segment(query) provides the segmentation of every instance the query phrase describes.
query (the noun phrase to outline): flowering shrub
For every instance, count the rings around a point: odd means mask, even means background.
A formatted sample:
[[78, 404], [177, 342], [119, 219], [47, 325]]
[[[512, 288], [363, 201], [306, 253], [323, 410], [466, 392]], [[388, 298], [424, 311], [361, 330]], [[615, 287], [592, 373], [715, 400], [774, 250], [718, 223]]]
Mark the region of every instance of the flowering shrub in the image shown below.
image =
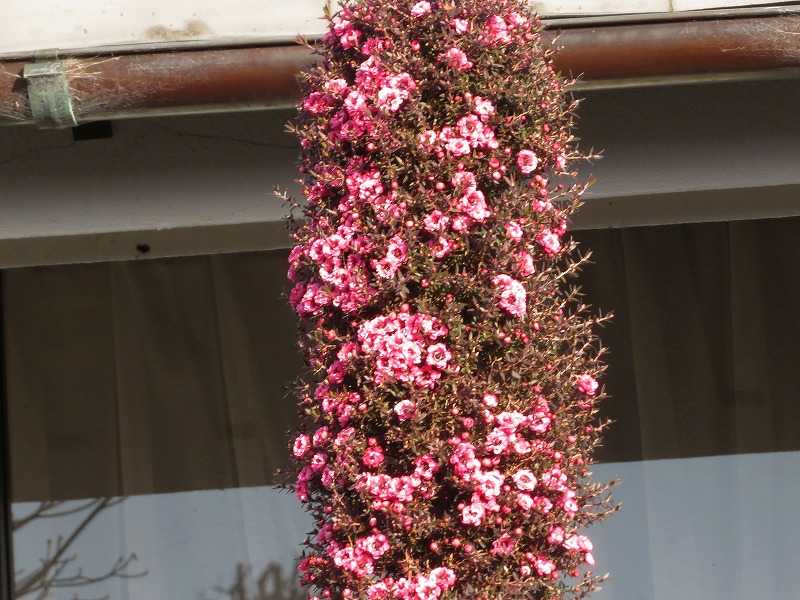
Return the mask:
[[300, 116], [290, 125], [301, 141], [307, 217], [293, 227], [296, 244], [289, 256], [290, 302], [301, 318], [301, 342], [311, 373], [300, 385], [300, 430], [291, 448], [297, 464], [295, 491], [317, 522], [299, 570], [313, 598], [432, 599], [549, 598], [583, 597], [596, 587], [592, 545], [582, 530], [611, 510], [604, 485], [592, 483], [588, 469], [605, 423], [597, 418], [602, 349], [592, 330], [604, 319], [590, 315], [570, 281], [584, 260], [564, 234], [584, 188], [566, 168], [580, 156], [571, 134], [574, 108], [540, 38], [540, 23], [519, 0], [459, 0], [443, 1], [347, 0], [338, 14], [328, 16], [330, 28], [321, 45], [323, 64], [302, 76], [305, 93]]

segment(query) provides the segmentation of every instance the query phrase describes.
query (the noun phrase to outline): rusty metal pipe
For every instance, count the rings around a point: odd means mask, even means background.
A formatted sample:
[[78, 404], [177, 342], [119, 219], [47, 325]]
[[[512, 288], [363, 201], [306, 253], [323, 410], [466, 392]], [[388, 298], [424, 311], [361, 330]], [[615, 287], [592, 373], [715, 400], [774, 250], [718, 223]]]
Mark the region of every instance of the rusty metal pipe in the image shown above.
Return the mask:
[[[314, 63], [315, 57], [301, 46], [262, 46], [137, 53], [110, 56], [65, 58], [74, 112], [78, 122], [166, 114], [250, 110], [292, 106], [298, 98], [296, 73]], [[800, 15], [788, 15], [625, 24], [557, 29], [557, 21], [544, 33], [545, 41], [557, 47], [556, 65], [564, 73], [577, 76], [589, 84], [629, 82], [643, 79], [663, 81], [683, 77], [702, 78], [755, 72], [766, 75], [800, 69]], [[32, 118], [26, 83], [22, 76], [24, 61], [0, 63], [0, 124], [28, 123]]]

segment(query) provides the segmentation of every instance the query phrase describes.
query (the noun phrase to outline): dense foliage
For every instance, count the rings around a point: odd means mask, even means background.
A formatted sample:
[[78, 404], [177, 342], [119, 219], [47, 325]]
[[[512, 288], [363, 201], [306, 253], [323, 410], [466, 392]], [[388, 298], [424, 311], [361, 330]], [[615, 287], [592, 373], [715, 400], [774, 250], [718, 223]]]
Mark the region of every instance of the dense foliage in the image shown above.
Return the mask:
[[294, 225], [295, 246], [290, 255], [291, 303], [301, 319], [300, 343], [311, 371], [300, 387], [300, 431], [291, 448], [297, 464], [296, 494], [316, 519], [316, 530], [299, 568], [314, 598], [426, 599], [555, 598], [582, 597], [594, 588], [592, 544], [581, 531], [609, 511], [605, 486], [592, 483], [588, 469], [605, 424], [597, 416], [602, 349], [592, 330], [604, 319], [589, 314], [571, 280], [584, 260], [564, 232], [585, 188], [567, 168], [581, 156], [572, 135], [575, 106], [540, 39], [541, 22], [518, 0], [456, 0], [444, 1], [348, 0], [338, 14], [328, 15], [330, 30], [319, 47], [323, 63], [302, 76], [305, 95], [300, 115], [289, 128], [301, 139], [305, 218]]

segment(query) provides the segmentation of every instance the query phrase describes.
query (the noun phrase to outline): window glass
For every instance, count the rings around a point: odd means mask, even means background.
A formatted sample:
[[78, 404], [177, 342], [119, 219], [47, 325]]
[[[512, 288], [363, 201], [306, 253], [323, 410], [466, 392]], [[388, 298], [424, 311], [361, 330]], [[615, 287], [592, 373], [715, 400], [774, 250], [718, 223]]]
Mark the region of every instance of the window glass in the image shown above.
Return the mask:
[[[287, 457], [286, 443], [295, 410], [284, 394], [301, 363], [294, 351], [294, 321], [280, 293], [285, 279], [285, 252], [28, 269], [5, 273], [6, 340], [12, 479], [16, 597], [60, 599], [109, 597], [113, 599], [296, 598], [293, 573], [297, 546], [311, 526], [292, 495], [273, 489], [273, 475]], [[242, 586], [249, 586], [249, 595], [241, 595]]]
[[636, 599], [739, 600], [797, 597], [796, 566], [800, 564], [800, 524], [795, 517], [800, 499], [800, 411], [797, 383], [800, 291], [800, 218], [582, 232], [579, 237], [593, 250], [593, 263], [582, 279], [589, 302], [614, 311], [617, 319], [602, 335], [611, 352], [607, 381], [612, 398], [604, 408], [617, 422], [608, 435], [594, 474], [605, 479], [623, 479], [615, 494], [624, 505], [621, 512], [592, 532], [599, 568], [612, 574], [598, 600]]
[[[292, 600], [300, 595], [294, 584], [293, 565], [310, 522], [291, 495], [274, 490], [274, 473], [286, 461], [286, 433], [292, 426], [294, 403], [284, 390], [302, 364], [294, 350], [294, 320], [281, 296], [285, 279], [285, 252], [12, 270], [3, 277], [17, 598], [70, 600], [75, 596], [130, 600], [179, 599]], [[794, 517], [800, 498], [800, 414], [795, 375], [800, 322], [794, 315], [800, 303], [800, 218], [578, 232], [577, 237], [593, 250], [593, 262], [581, 276], [588, 302], [617, 314], [602, 336], [611, 351], [606, 382], [612, 397], [604, 409], [617, 423], [609, 432], [594, 472], [598, 478], [623, 479], [615, 494], [624, 504], [621, 513], [592, 530], [599, 570], [613, 574], [598, 600], [742, 600], [795, 597], [794, 566], [800, 563], [800, 525]], [[45, 595], [37, 596], [47, 581], [55, 586]], [[68, 548], [56, 557], [59, 542]]]

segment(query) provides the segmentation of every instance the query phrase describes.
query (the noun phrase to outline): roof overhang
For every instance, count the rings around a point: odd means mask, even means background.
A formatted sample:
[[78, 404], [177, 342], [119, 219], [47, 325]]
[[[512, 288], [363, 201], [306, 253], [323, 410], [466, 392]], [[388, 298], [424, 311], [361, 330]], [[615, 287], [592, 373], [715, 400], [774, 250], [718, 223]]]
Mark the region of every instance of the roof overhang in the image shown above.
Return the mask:
[[[95, 49], [76, 49], [0, 62], [0, 124], [38, 123], [45, 126], [67, 126], [91, 121], [171, 114], [255, 110], [292, 107], [298, 98], [297, 73], [315, 63], [316, 56], [297, 44], [218, 40], [213, 43], [154, 44]], [[558, 19], [546, 22], [545, 41], [557, 49], [556, 64], [563, 73], [580, 78], [578, 88], [601, 88], [796, 76], [800, 71], [800, 9], [785, 7], [731, 11], [712, 11], [605, 18]], [[32, 74], [44, 71], [47, 77], [36, 79]], [[50, 68], [31, 68], [44, 61]]]

